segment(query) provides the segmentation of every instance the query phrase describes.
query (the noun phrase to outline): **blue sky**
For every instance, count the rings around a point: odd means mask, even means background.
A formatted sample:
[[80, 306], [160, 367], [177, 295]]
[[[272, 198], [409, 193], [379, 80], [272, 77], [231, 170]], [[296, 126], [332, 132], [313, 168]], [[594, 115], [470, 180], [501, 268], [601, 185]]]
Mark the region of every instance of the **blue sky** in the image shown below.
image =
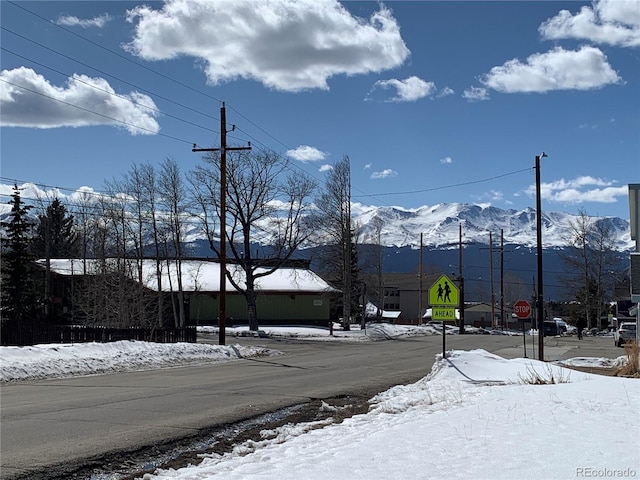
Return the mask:
[[329, 166], [347, 154], [351, 160], [353, 201], [365, 205], [415, 207], [453, 202], [487, 204], [502, 208], [522, 209], [535, 206], [534, 156], [546, 151], [541, 167], [543, 209], [629, 218], [627, 184], [640, 182], [640, 1], [468, 2], [423, 1], [358, 2], [258, 0], [214, 1], [179, 0], [163, 2], [73, 1], [1, 2], [1, 67], [0, 78], [2, 194], [14, 182], [32, 182], [44, 190], [58, 187], [62, 197], [85, 185], [99, 192], [106, 181], [123, 176], [134, 163], [160, 164], [170, 156], [187, 172], [201, 162], [190, 146], [218, 147], [221, 102], [226, 102], [230, 145], [273, 149], [292, 162], [290, 168], [305, 171], [322, 183]]

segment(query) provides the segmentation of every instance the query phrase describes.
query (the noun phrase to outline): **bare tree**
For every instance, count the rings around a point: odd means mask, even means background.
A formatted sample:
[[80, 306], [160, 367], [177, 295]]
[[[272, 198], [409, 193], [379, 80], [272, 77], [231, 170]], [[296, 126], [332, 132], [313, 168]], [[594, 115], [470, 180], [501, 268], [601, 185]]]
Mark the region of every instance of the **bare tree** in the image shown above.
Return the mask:
[[533, 288], [531, 283], [527, 283], [525, 279], [513, 273], [506, 271], [503, 278], [504, 288], [504, 297], [506, 304], [513, 305], [518, 300], [522, 299], [527, 300], [531, 298]]
[[583, 307], [587, 328], [591, 328], [598, 325], [604, 303], [613, 288], [612, 280], [615, 276], [614, 233], [607, 219], [596, 220], [589, 216], [586, 211], [581, 209], [576, 220], [570, 222], [569, 234], [566, 240], [569, 247], [560, 257], [567, 267], [565, 278], [566, 284], [571, 286], [576, 299]]
[[[127, 254], [131, 245], [131, 219], [128, 214], [129, 199], [125, 192], [123, 182], [115, 179], [104, 184], [108, 195], [100, 196], [100, 203], [102, 210], [102, 217], [105, 223], [104, 228], [100, 233], [102, 234], [103, 249], [101, 257], [102, 262], [101, 275], [113, 281], [111, 293], [108, 300], [117, 300], [114, 310], [117, 314], [115, 322], [118, 326], [127, 324], [128, 298], [129, 289], [125, 282], [116, 280], [127, 278]], [[115, 264], [106, 262], [110, 257], [115, 259]], [[108, 288], [104, 293], [109, 292]]]
[[[95, 254], [95, 251], [92, 240], [94, 228], [97, 222], [97, 203], [95, 194], [85, 190], [75, 193], [75, 215], [79, 236], [79, 257], [84, 260]], [[82, 262], [83, 274], [87, 275], [86, 266], [86, 262]]]
[[352, 298], [352, 282], [354, 274], [352, 262], [353, 250], [353, 229], [351, 223], [350, 161], [348, 156], [344, 156], [341, 160], [335, 163], [329, 172], [323, 189], [316, 203], [319, 211], [320, 225], [330, 242], [327, 251], [327, 264], [334, 268], [342, 290], [343, 327], [348, 331], [350, 324]]
[[[226, 232], [219, 232], [219, 236], [225, 234], [232, 258], [243, 274], [243, 279], [227, 270], [226, 276], [235, 289], [242, 293], [246, 299], [250, 330], [258, 331], [258, 315], [256, 305], [256, 281], [271, 274], [285, 264], [310, 234], [310, 229], [305, 228], [304, 214], [309, 198], [315, 187], [315, 182], [303, 174], [287, 174], [285, 164], [275, 152], [265, 151], [258, 153], [241, 152], [227, 156], [227, 212], [220, 212], [220, 156], [216, 151], [204, 158], [204, 165], [198, 166], [191, 176], [190, 181], [194, 190], [196, 200], [202, 209], [201, 217], [207, 233], [210, 247], [219, 256], [218, 245], [215, 241], [213, 227], [222, 214], [230, 216]], [[268, 247], [255, 247], [257, 240]]]
[[606, 219], [601, 219], [594, 222], [591, 237], [591, 243], [593, 250], [593, 256], [594, 276], [597, 286], [596, 296], [597, 300], [597, 318], [600, 319], [603, 313], [603, 307], [607, 301], [612, 299], [615, 286], [615, 278], [621, 277], [621, 272], [616, 272], [615, 242], [614, 233], [610, 222]]
[[159, 188], [159, 201], [166, 213], [170, 236], [171, 261], [167, 255], [167, 267], [170, 272], [172, 262], [176, 272], [177, 290], [172, 290], [172, 305], [174, 313], [174, 322], [176, 327], [182, 327], [186, 326], [185, 295], [183, 284], [182, 271], [184, 232], [188, 215], [187, 187], [176, 161], [168, 158], [163, 162], [158, 184]]
[[164, 298], [162, 278], [163, 278], [163, 271], [161, 243], [162, 233], [159, 219], [158, 204], [158, 182], [157, 175], [154, 168], [151, 164], [143, 164], [139, 170], [139, 176], [141, 177], [142, 193], [141, 201], [147, 214], [152, 241], [152, 250], [155, 262], [157, 295], [157, 323], [159, 327], [164, 327]]

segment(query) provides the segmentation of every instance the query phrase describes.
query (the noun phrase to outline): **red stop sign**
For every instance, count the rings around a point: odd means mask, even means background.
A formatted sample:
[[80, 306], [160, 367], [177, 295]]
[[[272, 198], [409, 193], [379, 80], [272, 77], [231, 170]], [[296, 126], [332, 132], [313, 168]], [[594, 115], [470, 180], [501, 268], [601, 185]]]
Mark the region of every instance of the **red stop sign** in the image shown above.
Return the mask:
[[514, 305], [514, 312], [519, 319], [525, 319], [531, 317], [531, 306], [527, 301], [523, 300], [518, 300]]

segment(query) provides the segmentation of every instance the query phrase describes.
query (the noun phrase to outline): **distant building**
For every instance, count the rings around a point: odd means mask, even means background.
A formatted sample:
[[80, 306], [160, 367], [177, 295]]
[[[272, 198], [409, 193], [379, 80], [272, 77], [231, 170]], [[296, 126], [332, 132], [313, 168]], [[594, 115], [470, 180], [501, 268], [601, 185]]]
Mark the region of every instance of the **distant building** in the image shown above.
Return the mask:
[[[300, 267], [282, 267], [272, 273], [256, 280], [258, 320], [262, 324], [297, 324], [327, 326], [329, 319], [329, 305], [328, 296], [337, 291], [309, 269]], [[186, 260], [181, 262], [183, 288], [188, 306], [188, 323], [216, 325], [219, 313], [220, 273], [218, 261]], [[64, 311], [68, 317], [73, 309], [73, 300], [70, 285], [82, 277], [99, 275], [98, 260], [66, 259], [51, 259], [49, 268], [58, 297], [56, 302], [64, 306]], [[248, 320], [245, 297], [227, 280], [226, 287], [227, 297], [226, 308], [227, 324], [246, 324]], [[141, 272], [143, 288], [158, 292], [157, 261], [149, 259], [142, 260], [140, 271], [136, 260], [126, 259], [131, 265], [127, 281], [138, 283]], [[161, 279], [162, 291], [169, 295], [177, 290], [177, 270], [175, 261], [162, 262]], [[238, 285], [244, 286], [244, 273], [238, 265], [230, 264], [226, 266]], [[37, 263], [44, 268], [45, 261], [41, 260]], [[108, 263], [118, 259], [107, 259]]]
[[367, 299], [378, 308], [378, 303], [382, 303], [381, 309], [389, 315], [393, 312], [401, 312], [396, 317], [394, 323], [409, 324], [418, 324], [429, 307], [428, 302], [428, 290], [441, 274], [423, 274], [422, 283], [422, 290], [420, 290], [420, 277], [418, 273], [383, 273], [382, 278], [382, 296], [378, 288], [380, 277], [375, 274], [363, 274], [362, 278], [367, 283]]

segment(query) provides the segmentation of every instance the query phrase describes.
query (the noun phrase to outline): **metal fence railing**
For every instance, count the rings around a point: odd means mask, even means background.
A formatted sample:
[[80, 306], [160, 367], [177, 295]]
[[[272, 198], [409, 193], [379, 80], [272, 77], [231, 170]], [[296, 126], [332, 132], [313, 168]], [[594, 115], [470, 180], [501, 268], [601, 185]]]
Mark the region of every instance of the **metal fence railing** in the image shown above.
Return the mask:
[[0, 346], [23, 346], [39, 344], [64, 343], [81, 343], [94, 342], [103, 343], [124, 340], [132, 340], [162, 343], [169, 343], [186, 342], [195, 343], [197, 339], [196, 326], [177, 328], [148, 328], [138, 327], [118, 328], [95, 326], [73, 325], [55, 325], [43, 323], [28, 322], [20, 323], [3, 321], [0, 327]]

